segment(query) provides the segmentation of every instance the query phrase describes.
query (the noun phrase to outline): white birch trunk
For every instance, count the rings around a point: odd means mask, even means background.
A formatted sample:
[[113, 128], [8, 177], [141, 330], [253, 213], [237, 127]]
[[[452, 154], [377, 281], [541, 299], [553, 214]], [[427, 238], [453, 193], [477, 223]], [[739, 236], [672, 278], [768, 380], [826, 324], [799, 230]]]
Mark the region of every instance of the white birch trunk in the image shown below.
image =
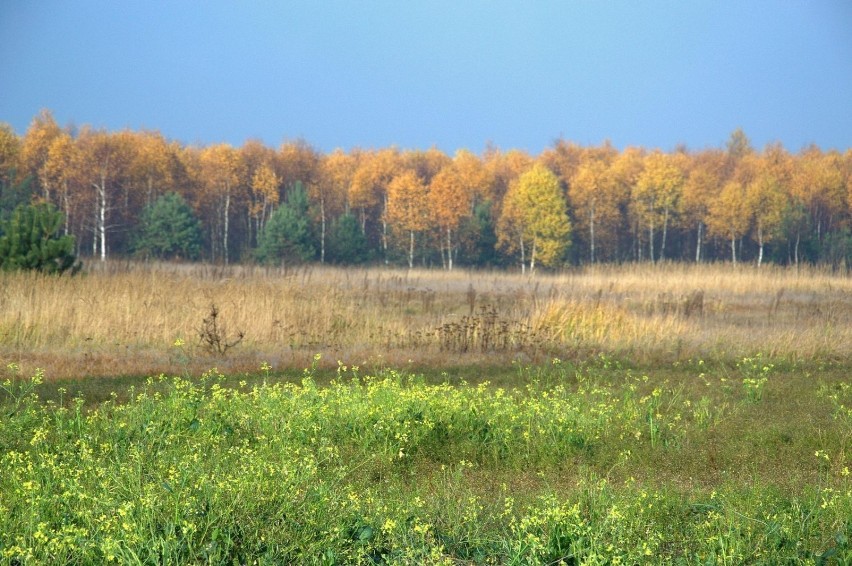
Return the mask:
[[68, 185], [67, 180], [63, 180], [63, 190], [62, 199], [65, 216], [64, 221], [64, 235], [69, 235], [70, 223], [71, 219], [69, 199], [68, 194]]
[[382, 217], [382, 225], [383, 229], [382, 234], [382, 243], [384, 262], [387, 266], [388, 262], [388, 256], [387, 251], [388, 247], [387, 226], [387, 211], [388, 201], [387, 196], [385, 196]]
[[532, 276], [535, 272], [536, 250], [536, 246], [537, 240], [533, 238], [533, 245], [531, 254], [530, 265], [530, 273]]
[[101, 261], [105, 261], [106, 257], [106, 217], [107, 205], [106, 182], [106, 173], [102, 171], [100, 175], [100, 183], [93, 183], [96, 195], [95, 232], [95, 242], [93, 248], [93, 255], [99, 255]]
[[590, 210], [590, 255], [591, 263], [594, 264], [595, 262], [595, 231], [594, 227], [595, 213], [595, 209], [593, 204]]
[[649, 259], [652, 264], [655, 262], [654, 251], [654, 228], [653, 223], [649, 223], [649, 251], [650, 255]]
[[702, 232], [703, 224], [700, 220], [698, 223], [697, 235], [696, 258], [695, 260], [697, 264], [700, 262], [701, 252], [702, 236]]
[[228, 244], [229, 236], [229, 219], [230, 197], [230, 188], [229, 185], [226, 189], [224, 209], [223, 220], [223, 254], [224, 262], [227, 266], [229, 262]]
[[324, 264], [325, 262], [326, 238], [326, 216], [324, 202], [324, 197], [321, 197], [320, 201], [321, 217], [321, 263]]
[[735, 266], [737, 261], [736, 258], [736, 240], [734, 235], [732, 234], [731, 240], [732, 262]]
[[447, 263], [449, 272], [453, 270], [453, 253], [452, 240], [451, 236], [452, 232], [448, 226], [447, 231], [447, 247], [448, 261]]
[[105, 261], [107, 256], [106, 241], [106, 228], [105, 224], [106, 214], [106, 195], [104, 189], [101, 194], [99, 210], [98, 227], [100, 239], [100, 257], [101, 261]]

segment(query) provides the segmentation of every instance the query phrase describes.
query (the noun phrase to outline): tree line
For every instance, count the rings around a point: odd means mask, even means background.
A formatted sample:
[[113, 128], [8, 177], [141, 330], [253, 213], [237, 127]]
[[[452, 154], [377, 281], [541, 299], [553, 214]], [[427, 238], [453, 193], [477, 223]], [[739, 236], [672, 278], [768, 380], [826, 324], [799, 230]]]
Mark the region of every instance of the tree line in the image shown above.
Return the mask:
[[480, 155], [461, 149], [451, 156], [439, 150], [359, 149], [321, 153], [303, 141], [285, 142], [276, 149], [251, 139], [238, 148], [224, 143], [200, 147], [169, 140], [158, 132], [60, 127], [49, 111], [41, 111], [21, 137], [7, 124], [0, 124], [0, 222], [21, 205], [50, 205], [62, 214], [56, 232], [74, 238], [76, 254], [102, 260], [112, 256], [199, 260], [221, 263], [244, 261], [287, 263], [312, 261], [337, 264], [380, 263], [414, 266], [478, 266], [535, 268], [606, 262], [708, 261], [852, 264], [852, 149], [824, 151], [813, 145], [793, 154], [777, 143], [755, 150], [742, 130], [734, 130], [724, 147], [692, 151], [682, 147], [670, 152], [632, 147], [619, 151], [610, 144], [582, 146], [560, 139], [535, 157], [523, 151], [489, 148]]

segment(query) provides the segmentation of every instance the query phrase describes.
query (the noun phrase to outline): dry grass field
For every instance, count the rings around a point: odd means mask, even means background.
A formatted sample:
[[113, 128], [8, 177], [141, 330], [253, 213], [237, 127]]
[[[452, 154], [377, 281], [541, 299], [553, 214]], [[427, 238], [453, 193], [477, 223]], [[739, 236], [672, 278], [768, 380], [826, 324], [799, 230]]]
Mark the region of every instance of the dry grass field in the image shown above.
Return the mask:
[[[584, 360], [602, 353], [639, 364], [669, 363], [699, 358], [724, 362], [759, 353], [774, 359], [847, 361], [852, 353], [852, 278], [847, 275], [812, 269], [719, 265], [657, 265], [603, 266], [552, 274], [522, 275], [501, 272], [351, 269], [312, 266], [284, 269], [162, 264], [94, 263], [81, 276], [56, 278], [27, 274], [0, 274], [0, 359], [19, 364], [25, 373], [42, 367], [49, 378], [200, 372], [215, 365], [224, 371], [255, 371], [263, 361], [277, 368], [304, 368], [318, 352], [326, 364], [431, 368], [504, 364], [517, 359], [531, 363], [555, 357]], [[214, 329], [210, 315], [214, 306], [217, 312]]]

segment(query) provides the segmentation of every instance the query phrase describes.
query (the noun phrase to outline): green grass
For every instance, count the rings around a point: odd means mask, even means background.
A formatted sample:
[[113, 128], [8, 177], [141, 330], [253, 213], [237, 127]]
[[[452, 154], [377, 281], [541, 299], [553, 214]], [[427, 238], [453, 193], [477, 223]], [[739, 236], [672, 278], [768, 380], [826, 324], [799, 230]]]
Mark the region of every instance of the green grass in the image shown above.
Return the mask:
[[11, 374], [3, 383], [0, 434], [0, 564], [196, 563], [443, 564], [636, 564], [849, 563], [852, 559], [852, 390], [845, 365], [787, 365], [755, 356], [712, 368], [699, 360], [656, 368], [636, 368], [602, 356], [580, 365], [556, 360], [533, 368], [517, 364], [500, 370], [366, 371], [349, 367], [321, 374], [316, 366], [297, 375], [263, 371], [251, 376], [225, 377], [212, 370], [199, 378], [163, 377], [109, 382], [117, 394], [104, 396], [104, 381], [91, 400], [76, 393], [87, 381], [43, 383]]

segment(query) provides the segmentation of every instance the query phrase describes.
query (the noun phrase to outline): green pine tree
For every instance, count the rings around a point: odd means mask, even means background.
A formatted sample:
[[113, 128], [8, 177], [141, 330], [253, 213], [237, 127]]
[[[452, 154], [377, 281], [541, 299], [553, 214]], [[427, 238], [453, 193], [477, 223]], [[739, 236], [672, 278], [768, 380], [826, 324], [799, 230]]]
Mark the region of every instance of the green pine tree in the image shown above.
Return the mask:
[[200, 224], [190, 207], [181, 196], [175, 193], [169, 193], [161, 196], [143, 209], [135, 237], [133, 247], [135, 255], [146, 258], [175, 259], [197, 259], [200, 254], [202, 237]]
[[294, 262], [298, 263], [314, 259], [316, 251], [311, 240], [311, 229], [308, 211], [308, 204], [307, 195], [301, 183], [296, 183], [289, 192], [285, 203], [273, 212], [260, 235], [256, 255], [257, 260], [264, 263]]
[[347, 213], [336, 220], [332, 225], [329, 236], [327, 253], [328, 261], [335, 264], [349, 265], [366, 263], [370, 257], [368, 244], [358, 220], [354, 215]]
[[44, 273], [61, 274], [69, 270], [73, 273], [81, 268], [74, 254], [75, 240], [73, 236], [59, 234], [64, 218], [63, 214], [55, 209], [53, 205], [45, 203], [32, 205], [21, 205], [16, 208], [9, 219], [0, 221], [0, 268], [7, 271], [22, 270], [36, 270]]

